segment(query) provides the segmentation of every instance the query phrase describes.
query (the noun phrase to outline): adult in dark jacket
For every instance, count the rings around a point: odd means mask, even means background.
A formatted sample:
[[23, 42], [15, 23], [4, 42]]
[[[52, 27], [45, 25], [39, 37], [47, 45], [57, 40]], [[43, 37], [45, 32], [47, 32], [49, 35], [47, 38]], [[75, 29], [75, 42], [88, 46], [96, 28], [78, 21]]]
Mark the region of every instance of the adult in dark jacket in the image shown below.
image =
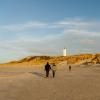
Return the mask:
[[46, 65], [45, 65], [46, 77], [50, 76], [49, 75], [49, 72], [51, 68], [49, 64], [49, 63], [48, 61]]

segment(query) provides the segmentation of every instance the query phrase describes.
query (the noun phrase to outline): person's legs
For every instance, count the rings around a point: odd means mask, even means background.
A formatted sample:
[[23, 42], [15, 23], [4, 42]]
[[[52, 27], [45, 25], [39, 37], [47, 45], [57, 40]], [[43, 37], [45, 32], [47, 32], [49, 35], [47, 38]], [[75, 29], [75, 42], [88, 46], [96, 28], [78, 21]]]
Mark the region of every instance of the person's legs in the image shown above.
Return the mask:
[[69, 71], [71, 71], [71, 66], [69, 66]]
[[46, 77], [50, 76], [49, 75], [49, 71], [47, 69], [46, 73]]
[[48, 72], [46, 70], [46, 77], [48, 77]]
[[55, 71], [53, 69], [53, 79], [55, 76]]
[[49, 71], [47, 72], [48, 74], [48, 78], [49, 76]]

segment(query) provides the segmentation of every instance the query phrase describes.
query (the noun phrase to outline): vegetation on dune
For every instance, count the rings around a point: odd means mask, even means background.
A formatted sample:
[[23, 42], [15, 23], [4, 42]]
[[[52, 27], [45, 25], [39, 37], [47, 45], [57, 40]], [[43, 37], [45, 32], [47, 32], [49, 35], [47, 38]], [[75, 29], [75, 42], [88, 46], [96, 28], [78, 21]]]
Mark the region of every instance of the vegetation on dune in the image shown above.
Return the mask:
[[65, 56], [29, 56], [17, 61], [12, 61], [8, 63], [5, 64], [11, 65], [20, 64], [18, 65], [29, 64], [37, 65], [40, 64], [45, 64], [46, 62], [55, 63], [57, 64], [63, 62], [67, 62], [69, 64], [79, 64], [77, 63], [84, 64], [82, 63], [87, 64], [89, 63], [94, 64], [100, 64], [100, 54], [82, 54], [78, 55], [74, 55], [70, 56], [63, 57]]

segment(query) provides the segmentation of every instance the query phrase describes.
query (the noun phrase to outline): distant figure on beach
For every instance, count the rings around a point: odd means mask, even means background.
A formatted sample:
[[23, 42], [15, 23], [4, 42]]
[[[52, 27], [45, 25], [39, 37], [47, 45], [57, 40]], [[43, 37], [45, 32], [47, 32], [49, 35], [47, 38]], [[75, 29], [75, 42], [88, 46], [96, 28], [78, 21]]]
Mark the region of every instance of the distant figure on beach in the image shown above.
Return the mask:
[[53, 63], [51, 67], [53, 78], [55, 77], [56, 67], [55, 63]]
[[69, 65], [69, 71], [71, 71], [71, 65]]
[[46, 65], [45, 65], [46, 77], [50, 76], [49, 75], [49, 72], [51, 68], [49, 64], [49, 63], [48, 61]]

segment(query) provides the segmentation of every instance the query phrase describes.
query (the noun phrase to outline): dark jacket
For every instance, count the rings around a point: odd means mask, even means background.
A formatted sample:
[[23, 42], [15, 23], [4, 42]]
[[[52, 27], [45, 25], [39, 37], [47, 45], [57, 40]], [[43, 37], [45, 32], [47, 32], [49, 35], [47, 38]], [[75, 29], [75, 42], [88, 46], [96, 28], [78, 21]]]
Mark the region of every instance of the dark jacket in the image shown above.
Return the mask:
[[50, 65], [47, 63], [45, 66], [45, 70], [48, 71], [51, 69]]

